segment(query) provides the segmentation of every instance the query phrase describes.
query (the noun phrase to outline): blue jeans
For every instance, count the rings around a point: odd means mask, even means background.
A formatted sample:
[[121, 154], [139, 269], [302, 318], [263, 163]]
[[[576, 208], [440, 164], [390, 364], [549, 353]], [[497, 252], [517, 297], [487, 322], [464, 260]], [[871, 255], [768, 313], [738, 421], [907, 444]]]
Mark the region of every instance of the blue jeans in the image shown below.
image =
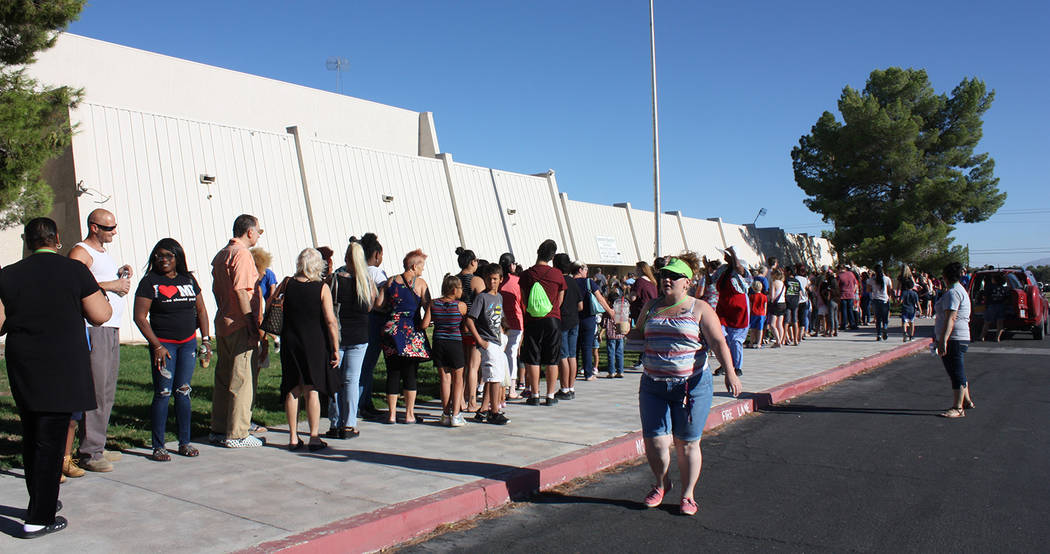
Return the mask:
[[798, 308], [798, 320], [801, 332], [805, 332], [809, 330], [810, 326], [810, 320], [811, 304], [808, 302], [804, 303], [801, 303]]
[[609, 371], [610, 375], [615, 374], [622, 374], [624, 369], [624, 339], [607, 339], [607, 351], [609, 363]]
[[574, 358], [576, 354], [578, 333], [579, 333], [579, 325], [561, 331], [561, 359]]
[[733, 364], [735, 369], [742, 369], [743, 344], [748, 332], [748, 328], [734, 328], [722, 325], [722, 331], [730, 351]]
[[582, 364], [585, 378], [590, 378], [595, 372], [595, 362], [593, 354], [593, 345], [595, 337], [596, 323], [596, 318], [593, 316], [580, 319], [578, 327], [579, 328], [578, 341], [579, 349], [582, 350]]
[[947, 340], [947, 352], [941, 359], [945, 369], [951, 381], [952, 389], [957, 390], [967, 385], [964, 368], [964, 356], [968, 348], [968, 341]]
[[711, 371], [705, 370], [689, 378], [676, 381], [656, 381], [646, 375], [641, 376], [639, 390], [639, 408], [644, 438], [650, 438], [672, 434], [676, 438], [685, 442], [692, 442], [700, 440], [711, 406], [713, 395], [713, 380]]
[[854, 299], [840, 299], [839, 304], [842, 311], [842, 317], [840, 323], [840, 329], [851, 328], [856, 328], [858, 325], [856, 314], [854, 310]]
[[887, 301], [872, 299], [871, 302], [871, 306], [875, 322], [877, 337], [887, 333], [889, 309], [889, 304]]
[[369, 344], [363, 343], [354, 345], [345, 346], [341, 348], [341, 358], [340, 373], [343, 378], [342, 386], [334, 394], [329, 405], [329, 417], [331, 421], [331, 428], [338, 429], [346, 427], [357, 427], [357, 417], [360, 394], [359, 382], [363, 364]]
[[361, 365], [358, 404], [362, 410], [375, 411], [372, 398], [374, 370], [381, 352], [381, 341], [382, 329], [387, 319], [387, 314], [369, 313], [369, 342]]
[[151, 407], [152, 423], [152, 445], [154, 449], [165, 448], [165, 434], [170, 398], [174, 390], [178, 441], [180, 446], [191, 443], [191, 418], [190, 385], [195, 368], [197, 341], [194, 339], [182, 344], [161, 343], [171, 356], [163, 369], [154, 368], [151, 372], [154, 388], [154, 395]]

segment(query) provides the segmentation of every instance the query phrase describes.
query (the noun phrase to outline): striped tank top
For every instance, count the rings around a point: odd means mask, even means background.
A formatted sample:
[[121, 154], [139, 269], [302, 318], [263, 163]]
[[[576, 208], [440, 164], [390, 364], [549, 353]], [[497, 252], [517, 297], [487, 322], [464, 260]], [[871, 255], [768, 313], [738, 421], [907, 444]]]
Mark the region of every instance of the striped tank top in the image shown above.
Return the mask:
[[462, 336], [461, 326], [463, 317], [460, 313], [457, 300], [449, 301], [438, 299], [433, 301], [432, 306], [432, 318], [434, 325], [433, 339], [438, 340], [447, 340], [462, 341]]
[[699, 322], [692, 312], [696, 301], [694, 298], [689, 310], [683, 314], [665, 315], [657, 313], [658, 306], [651, 307], [644, 329], [645, 350], [642, 358], [645, 374], [654, 378], [687, 378], [707, 370], [707, 347], [700, 333]]

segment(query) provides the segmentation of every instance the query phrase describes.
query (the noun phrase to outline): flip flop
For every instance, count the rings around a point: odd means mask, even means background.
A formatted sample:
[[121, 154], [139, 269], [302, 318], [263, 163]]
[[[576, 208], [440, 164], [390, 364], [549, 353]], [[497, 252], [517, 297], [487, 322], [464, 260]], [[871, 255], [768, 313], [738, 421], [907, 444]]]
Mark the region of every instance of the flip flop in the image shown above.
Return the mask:
[[958, 408], [951, 408], [938, 415], [947, 418], [960, 418], [965, 417], [965, 410]]

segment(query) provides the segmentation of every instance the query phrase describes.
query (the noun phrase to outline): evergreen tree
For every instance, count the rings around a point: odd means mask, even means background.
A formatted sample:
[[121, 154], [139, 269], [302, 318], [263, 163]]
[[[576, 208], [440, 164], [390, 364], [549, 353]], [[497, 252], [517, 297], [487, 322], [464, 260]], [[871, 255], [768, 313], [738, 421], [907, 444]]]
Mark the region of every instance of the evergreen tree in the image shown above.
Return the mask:
[[845, 86], [837, 106], [843, 122], [826, 110], [791, 153], [796, 183], [808, 195], [805, 204], [835, 226], [828, 236], [840, 253], [857, 262], [870, 265], [905, 261], [931, 267], [950, 259], [966, 262], [966, 249], [952, 245], [951, 232], [959, 221], [970, 223], [986, 220], [1002, 206], [1007, 196], [997, 188], [999, 179], [993, 176], [994, 161], [987, 153], [973, 154], [982, 134], [982, 116], [990, 107], [994, 96], [979, 79], [964, 79], [949, 95], [936, 94], [924, 70], [892, 68], [872, 71], [862, 92]]
[[53, 193], [41, 176], [41, 171], [47, 161], [57, 156], [70, 144], [72, 134], [67, 111], [76, 105], [82, 92], [64, 87], [48, 89], [26, 75], [25, 66], [33, 62], [35, 53], [53, 45], [60, 31], [77, 18], [85, 0], [0, 0], [0, 228], [5, 228], [51, 212]]

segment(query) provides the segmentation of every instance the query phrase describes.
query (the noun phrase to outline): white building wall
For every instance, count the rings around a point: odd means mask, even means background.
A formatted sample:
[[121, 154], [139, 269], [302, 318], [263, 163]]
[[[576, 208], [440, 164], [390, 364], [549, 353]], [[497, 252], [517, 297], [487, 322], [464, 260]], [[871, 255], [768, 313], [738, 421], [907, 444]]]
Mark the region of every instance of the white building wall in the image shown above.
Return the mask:
[[[273, 253], [273, 269], [278, 275], [293, 273], [297, 251], [309, 243], [309, 234], [293, 142], [290, 135], [269, 133], [85, 103], [77, 110], [75, 119], [82, 126], [73, 139], [75, 177], [90, 191], [79, 198], [81, 237], [86, 231], [86, 218], [93, 209], [102, 207], [116, 214], [118, 232], [108, 251], [120, 264], [126, 263], [135, 268], [134, 285], [138, 282], [155, 242], [164, 237], [176, 238], [186, 251], [188, 265], [202, 287], [211, 318], [216, 310], [211, 292], [210, 259], [229, 241], [235, 216], [245, 212], [258, 217], [265, 232], [258, 245]], [[123, 341], [141, 338], [132, 321], [131, 294], [121, 330]], [[209, 187], [199, 184], [199, 174], [215, 175], [216, 183]], [[68, 251], [74, 241], [71, 237], [65, 239]]]
[[[564, 203], [571, 232], [574, 239], [579, 260], [590, 265], [613, 265], [634, 266], [639, 260], [633, 243], [634, 239], [631, 232], [626, 208], [564, 199]], [[615, 264], [600, 260], [597, 237], [608, 237], [614, 239], [622, 260], [621, 264]]]
[[[433, 291], [440, 291], [441, 279], [446, 272], [458, 273], [454, 252], [459, 243], [452, 206], [442, 162], [436, 159], [402, 155], [318, 140], [305, 140], [303, 148], [311, 201], [319, 243], [334, 248], [337, 259], [342, 260], [350, 235], [362, 236], [366, 232], [375, 232], [384, 249], [383, 269], [392, 276], [403, 271], [402, 261], [406, 253], [420, 247], [428, 257], [424, 277]], [[384, 203], [383, 196], [393, 196], [393, 201]]]
[[507, 233], [510, 238], [511, 251], [519, 262], [526, 267], [531, 266], [534, 261], [538, 247], [545, 239], [554, 239], [558, 244], [559, 252], [568, 252], [570, 247], [562, 238], [558, 223], [559, 211], [551, 195], [547, 178], [493, 170], [493, 174], [497, 192], [504, 214], [511, 209], [513, 214], [506, 215]]
[[723, 248], [718, 222], [682, 216], [682, 222], [689, 248], [701, 256], [706, 256], [710, 259], [722, 259], [718, 249]]
[[[654, 256], [649, 255], [653, 250], [655, 233], [653, 212], [632, 207], [631, 212], [636, 238], [638, 242], [638, 250], [645, 262], [652, 263]], [[677, 254], [686, 249], [677, 217], [667, 214], [661, 214], [661, 256]]]
[[746, 226], [727, 223], [723, 222], [722, 226], [725, 236], [727, 246], [733, 246], [736, 253], [741, 258], [749, 265], [754, 266], [760, 263], [764, 263], [763, 254], [756, 248], [757, 242], [750, 234]]
[[[503, 253], [510, 251], [510, 246], [502, 218], [508, 217], [504, 209], [501, 213], [490, 169], [481, 167], [458, 163], [453, 163], [451, 168], [453, 192], [460, 218], [466, 248], [474, 251], [478, 257], [496, 262]], [[518, 261], [524, 262], [530, 258], [526, 256]]]
[[418, 155], [420, 144], [420, 113], [334, 93], [220, 68], [63, 32], [53, 48], [40, 53], [35, 64], [29, 66], [29, 74], [46, 84], [85, 88], [86, 101], [92, 103], [260, 130], [282, 133], [287, 125], [300, 124], [327, 140], [413, 155]]

